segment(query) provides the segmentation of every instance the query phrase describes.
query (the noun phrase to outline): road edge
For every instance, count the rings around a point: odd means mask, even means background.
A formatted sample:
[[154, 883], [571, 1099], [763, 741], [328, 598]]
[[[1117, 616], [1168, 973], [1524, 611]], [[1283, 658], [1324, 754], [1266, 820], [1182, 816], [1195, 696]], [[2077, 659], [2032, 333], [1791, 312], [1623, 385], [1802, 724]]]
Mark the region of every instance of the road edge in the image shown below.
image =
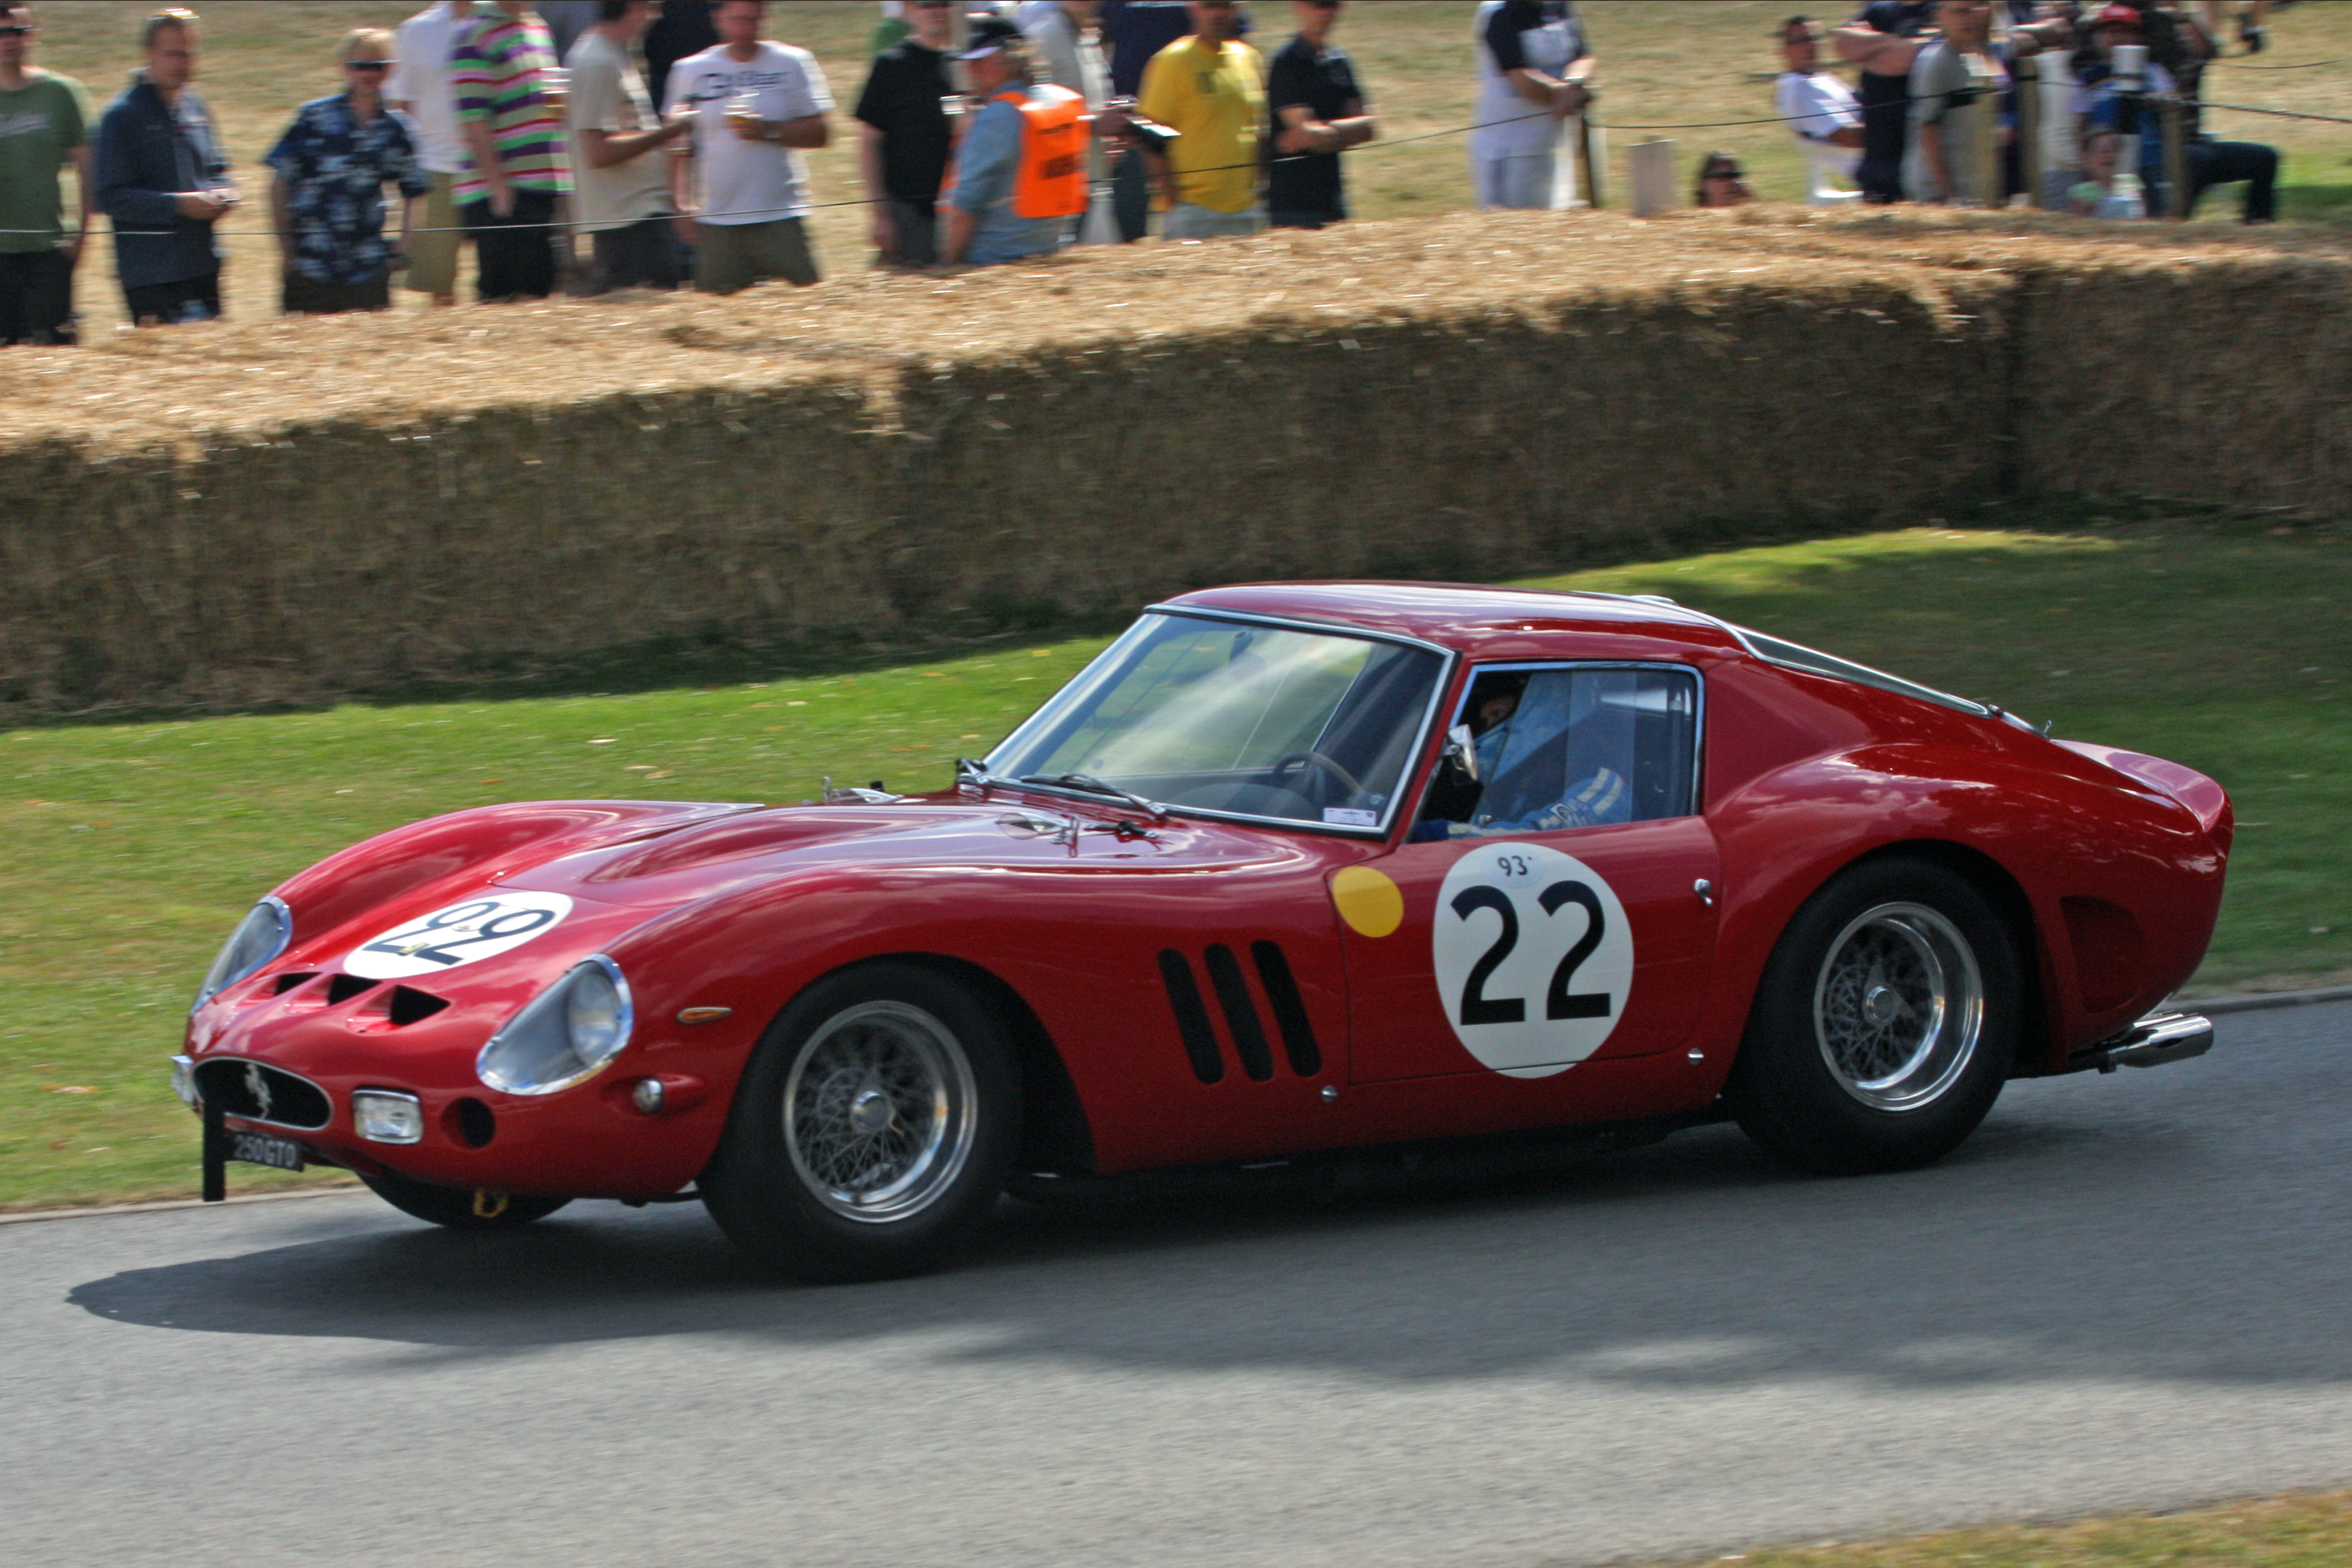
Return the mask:
[[0, 1213], [0, 1226], [56, 1220], [248, 1205], [367, 1193], [368, 1189], [355, 1183], [298, 1188], [290, 1190], [235, 1195], [212, 1205], [198, 1199], [170, 1199]]
[[[2352, 1000], [2352, 984], [2294, 991], [2247, 994], [2182, 1001], [2181, 1009], [2207, 1015], [2225, 1015]], [[150, 1201], [0, 1214], [0, 1226], [66, 1219], [223, 1206], [194, 1199]], [[368, 1190], [357, 1184], [339, 1184], [277, 1192], [245, 1194], [225, 1200], [226, 1205], [244, 1205], [352, 1194]]]

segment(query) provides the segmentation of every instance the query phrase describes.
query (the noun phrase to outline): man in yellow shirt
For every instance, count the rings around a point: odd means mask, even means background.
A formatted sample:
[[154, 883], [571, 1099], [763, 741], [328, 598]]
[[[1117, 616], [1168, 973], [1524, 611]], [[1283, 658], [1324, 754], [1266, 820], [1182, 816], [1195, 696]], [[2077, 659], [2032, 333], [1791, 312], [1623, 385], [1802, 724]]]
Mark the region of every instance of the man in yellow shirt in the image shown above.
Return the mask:
[[1234, 0], [1190, 0], [1194, 33], [1163, 48], [1146, 67], [1138, 104], [1139, 112], [1180, 132], [1164, 155], [1152, 154], [1166, 205], [1161, 237], [1172, 241], [1259, 233], [1268, 221], [1260, 195], [1262, 137], [1267, 116], [1264, 66], [1255, 48], [1240, 41]]

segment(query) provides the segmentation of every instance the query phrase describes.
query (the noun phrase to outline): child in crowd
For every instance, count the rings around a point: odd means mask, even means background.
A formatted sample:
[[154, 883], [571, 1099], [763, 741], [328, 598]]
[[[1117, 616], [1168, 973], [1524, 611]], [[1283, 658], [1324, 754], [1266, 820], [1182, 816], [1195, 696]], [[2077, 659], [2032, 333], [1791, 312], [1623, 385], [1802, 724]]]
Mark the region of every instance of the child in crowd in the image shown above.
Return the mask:
[[2084, 137], [2082, 149], [2084, 180], [2071, 188], [2069, 195], [2071, 207], [2075, 216], [2112, 219], [2141, 218], [2147, 216], [2143, 198], [2137, 190], [2117, 187], [2123, 137], [2112, 129], [2095, 129]]

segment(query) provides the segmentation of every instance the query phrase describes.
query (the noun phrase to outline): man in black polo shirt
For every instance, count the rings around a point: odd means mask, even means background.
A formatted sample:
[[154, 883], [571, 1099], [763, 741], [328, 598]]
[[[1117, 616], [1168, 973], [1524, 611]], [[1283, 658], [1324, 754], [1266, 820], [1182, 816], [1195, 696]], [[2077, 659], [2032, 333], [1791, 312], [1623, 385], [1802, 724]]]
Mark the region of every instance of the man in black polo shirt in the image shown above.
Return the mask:
[[1869, 0], [1852, 22], [1832, 35], [1839, 57], [1861, 66], [1859, 100], [1863, 118], [1864, 148], [1855, 178], [1866, 203], [1883, 205], [1904, 201], [1903, 169], [1910, 128], [1909, 72], [1926, 34], [1934, 30], [1934, 0]]
[[1268, 177], [1269, 220], [1273, 226], [1318, 229], [1348, 217], [1339, 153], [1373, 139], [1377, 123], [1346, 55], [1328, 42], [1342, 0], [1293, 0], [1299, 32], [1274, 58], [1268, 75], [1269, 134], [1273, 156]]
[[877, 56], [854, 113], [859, 122], [861, 163], [872, 212], [872, 237], [883, 262], [924, 268], [937, 261], [936, 206], [951, 149], [951, 136], [943, 100], [955, 90], [944, 52], [952, 35], [953, 15], [948, 0], [911, 0], [903, 13], [913, 29], [909, 36]]

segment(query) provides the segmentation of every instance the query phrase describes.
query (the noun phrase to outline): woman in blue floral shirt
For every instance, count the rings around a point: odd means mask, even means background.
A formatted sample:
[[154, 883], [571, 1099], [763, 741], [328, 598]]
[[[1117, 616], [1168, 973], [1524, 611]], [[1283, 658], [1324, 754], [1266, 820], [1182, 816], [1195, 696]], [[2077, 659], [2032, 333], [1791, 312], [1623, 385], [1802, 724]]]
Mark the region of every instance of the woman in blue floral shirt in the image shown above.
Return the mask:
[[393, 34], [366, 28], [348, 34], [341, 51], [346, 90], [304, 104], [265, 161], [277, 174], [274, 202], [283, 264], [283, 309], [289, 313], [326, 313], [387, 309], [390, 274], [402, 263], [399, 250], [383, 237], [383, 185], [395, 184], [404, 199], [402, 228], [404, 243], [414, 203], [431, 190], [431, 176], [418, 163], [415, 125], [383, 103], [383, 88], [391, 59]]

